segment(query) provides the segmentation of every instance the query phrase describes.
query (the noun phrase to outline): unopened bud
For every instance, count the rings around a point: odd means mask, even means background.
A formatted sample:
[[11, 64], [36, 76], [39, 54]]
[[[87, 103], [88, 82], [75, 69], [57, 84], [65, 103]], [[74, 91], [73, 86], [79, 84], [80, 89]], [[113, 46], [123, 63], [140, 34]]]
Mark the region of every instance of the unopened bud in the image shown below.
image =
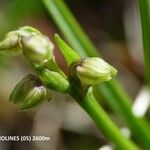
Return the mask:
[[20, 35], [24, 37], [30, 36], [33, 35], [41, 35], [41, 32], [38, 30], [30, 26], [25, 26], [23, 27], [22, 27], [17, 30]]
[[7, 34], [3, 40], [3, 41], [0, 42], [0, 52], [6, 55], [10, 56], [19, 55], [17, 54], [21, 53], [21, 47], [19, 43], [19, 36], [18, 32], [14, 31], [13, 31], [11, 32], [10, 32]]
[[29, 26], [25, 26], [25, 27], [20, 28], [17, 30], [12, 31], [7, 34], [6, 35], [4, 39], [0, 42], [0, 53], [2, 53], [8, 56], [14, 56], [20, 54], [22, 51], [21, 39], [24, 37], [28, 37], [32, 35], [41, 35], [41, 33], [36, 29]]
[[29, 26], [24, 26], [26, 27], [19, 28], [18, 30], [12, 31], [7, 34], [6, 35], [4, 39], [0, 42], [0, 52], [8, 56], [14, 56], [20, 54], [22, 52], [22, 48], [21, 41], [22, 37], [28, 37], [32, 35], [40, 35], [41, 33], [36, 29]]
[[92, 85], [97, 84], [101, 82], [108, 81], [112, 79], [112, 77], [113, 77], [117, 74], [117, 70], [113, 67], [104, 61], [103, 59], [95, 57], [90, 57], [92, 58], [86, 58], [80, 61], [82, 62], [78, 63], [77, 67], [76, 68], [76, 73], [82, 84], [88, 85]]
[[33, 64], [37, 66], [39, 66], [45, 63], [46, 62], [50, 59], [54, 60], [55, 58], [53, 52], [54, 47], [53, 45], [46, 36], [40, 35], [33, 35], [35, 36], [31, 36], [22, 38], [22, 40], [23, 52], [27, 59]]
[[36, 76], [32, 75], [29, 75], [24, 78], [18, 83], [13, 91], [10, 96], [10, 101], [14, 103], [15, 104], [19, 105], [19, 106], [21, 110], [25, 110], [33, 107], [41, 103], [45, 100], [48, 100], [50, 97], [49, 91], [43, 86], [41, 82]]

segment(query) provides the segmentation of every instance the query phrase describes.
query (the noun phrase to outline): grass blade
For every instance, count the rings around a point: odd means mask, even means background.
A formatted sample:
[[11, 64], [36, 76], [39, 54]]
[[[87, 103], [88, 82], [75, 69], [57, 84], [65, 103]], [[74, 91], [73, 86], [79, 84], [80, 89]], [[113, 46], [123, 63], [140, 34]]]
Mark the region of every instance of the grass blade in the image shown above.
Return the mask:
[[[98, 56], [97, 50], [96, 49], [91, 42], [76, 20], [62, 0], [42, 0], [46, 7], [48, 11], [63, 34], [70, 43], [74, 49], [76, 49], [80, 55], [84, 57], [87, 56]], [[112, 81], [108, 83], [101, 86], [99, 86], [99, 90], [106, 99], [108, 103], [114, 110], [115, 111], [121, 115], [128, 125], [132, 131], [134, 136], [136, 140], [140, 142], [147, 147], [150, 147], [150, 145], [149, 140], [150, 142], [149, 126], [145, 120], [143, 119], [136, 118], [132, 113], [131, 108], [131, 99], [123, 89], [119, 83], [115, 81]], [[112, 103], [113, 100], [113, 105]]]

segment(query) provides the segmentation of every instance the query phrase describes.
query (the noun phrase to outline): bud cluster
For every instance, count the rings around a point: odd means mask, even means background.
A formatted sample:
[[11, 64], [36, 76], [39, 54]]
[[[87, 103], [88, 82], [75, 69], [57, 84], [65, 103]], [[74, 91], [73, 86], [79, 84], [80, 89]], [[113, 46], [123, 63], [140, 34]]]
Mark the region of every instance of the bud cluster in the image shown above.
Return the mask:
[[18, 28], [20, 29], [8, 33], [5, 37], [0, 43], [0, 52], [6, 55], [13, 56], [20, 54], [22, 52], [29, 62], [35, 71], [37, 75], [38, 76], [30, 75], [29, 75], [24, 78], [17, 85], [12, 93], [10, 97], [10, 102], [11, 100], [14, 104], [18, 104], [21, 110], [24, 110], [33, 107], [47, 99], [47, 95], [48, 91], [45, 87], [46, 86], [51, 89], [54, 90], [62, 92], [66, 92], [69, 86], [69, 83], [65, 75], [61, 69], [60, 69], [55, 60], [55, 55], [54, 57], [53, 51], [54, 47], [50, 40], [45, 36], [41, 34], [38, 30], [29, 26], [24, 26], [26, 27]]
[[0, 42], [0, 52], [8, 56], [14, 56], [20, 54], [22, 51], [22, 47], [21, 43], [22, 37], [28, 37], [32, 35], [41, 35], [41, 33], [37, 30], [29, 26], [24, 26], [26, 27], [19, 28], [18, 30], [12, 31], [7, 34], [6, 35], [4, 39], [2, 39], [4, 40]]
[[0, 42], [0, 52], [1, 52], [7, 55], [16, 55], [22, 52], [29, 62], [34, 70], [37, 76], [31, 75], [26, 76], [23, 80], [19, 82], [12, 93], [10, 97], [10, 101], [11, 101], [19, 106], [21, 110], [25, 110], [34, 106], [50, 98], [48, 88], [52, 90], [59, 91], [59, 92], [68, 93], [72, 96], [74, 92], [77, 92], [78, 98], [83, 97], [86, 93], [89, 87], [102, 82], [111, 80], [116, 74], [117, 70], [113, 67], [100, 58], [94, 57], [81, 59], [79, 55], [71, 48], [57, 35], [55, 35], [55, 40], [57, 45], [63, 54], [65, 58], [69, 68], [69, 73], [68, 78], [64, 73], [59, 67], [56, 61], [55, 62], [55, 57], [53, 53], [54, 47], [50, 40], [46, 36], [42, 35], [39, 31], [31, 27], [27, 26], [14, 31], [10, 32], [5, 36], [4, 40]]

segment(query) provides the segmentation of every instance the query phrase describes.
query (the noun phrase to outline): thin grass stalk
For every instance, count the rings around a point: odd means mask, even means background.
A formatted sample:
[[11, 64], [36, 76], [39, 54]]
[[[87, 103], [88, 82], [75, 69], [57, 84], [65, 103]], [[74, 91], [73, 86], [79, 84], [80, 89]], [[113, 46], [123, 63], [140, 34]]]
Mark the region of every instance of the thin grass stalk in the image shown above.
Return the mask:
[[[80, 55], [84, 57], [87, 56], [98, 56], [97, 50], [93, 44], [91, 42], [76, 20], [70, 11], [62, 0], [42, 0], [49, 13], [54, 20], [60, 30], [72, 46], [73, 48], [77, 50]], [[149, 125], [147, 123], [143, 118], [141, 119], [136, 118], [132, 113], [131, 108], [131, 99], [121, 86], [120, 83], [114, 80], [110, 82], [102, 85], [103, 86], [99, 86], [99, 90], [106, 99], [106, 100], [112, 109], [113, 108], [116, 113], [121, 115], [121, 116], [129, 126], [133, 133], [133, 137], [138, 141], [147, 147], [150, 147], [150, 134], [148, 133], [149, 129]]]

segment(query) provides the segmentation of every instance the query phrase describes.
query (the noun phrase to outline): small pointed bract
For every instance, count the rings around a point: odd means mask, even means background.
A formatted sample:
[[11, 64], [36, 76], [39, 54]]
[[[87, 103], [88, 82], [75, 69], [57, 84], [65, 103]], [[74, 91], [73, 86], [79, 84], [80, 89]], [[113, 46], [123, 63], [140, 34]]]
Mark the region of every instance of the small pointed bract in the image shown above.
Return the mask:
[[76, 52], [67, 44], [62, 40], [58, 34], [55, 34], [54, 38], [55, 36], [55, 41], [57, 45], [61, 51], [65, 58], [68, 65], [68, 66], [72, 63], [80, 59], [80, 56], [76, 53], [78, 52]]

